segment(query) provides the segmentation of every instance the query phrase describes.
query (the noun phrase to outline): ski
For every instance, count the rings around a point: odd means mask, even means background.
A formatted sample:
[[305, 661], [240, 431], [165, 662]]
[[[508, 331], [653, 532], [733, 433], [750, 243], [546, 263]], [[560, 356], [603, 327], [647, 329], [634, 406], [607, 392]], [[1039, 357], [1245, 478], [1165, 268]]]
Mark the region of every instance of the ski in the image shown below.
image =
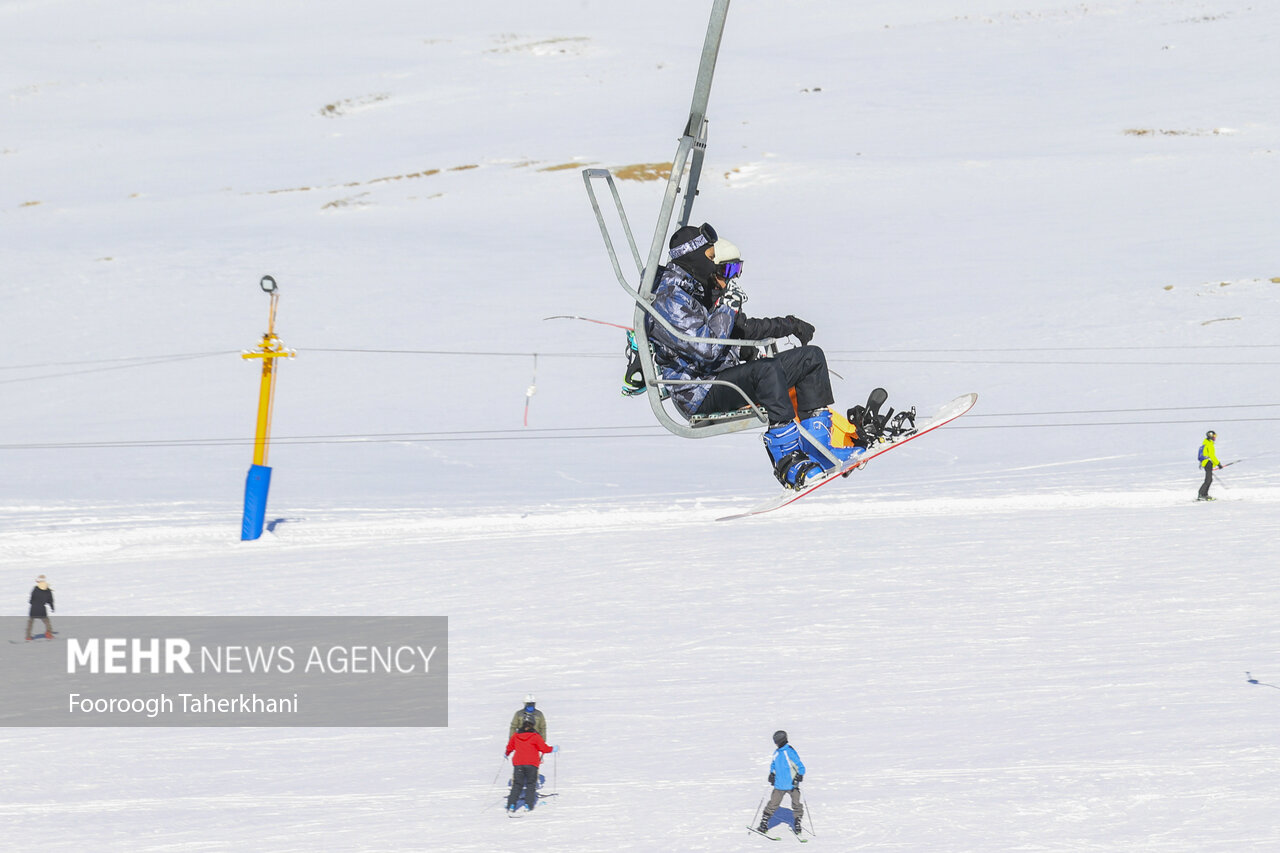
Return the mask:
[[[522, 797], [517, 803], [517, 807], [515, 811], [508, 809], [504, 806], [504, 810], [509, 818], [513, 818], [522, 817], [534, 810], [529, 808], [525, 800]], [[547, 793], [549, 794], [538, 793], [537, 800], [539, 807], [545, 808], [546, 804], [542, 801], [555, 797], [558, 797], [558, 793]]]
[[762, 836], [772, 841], [780, 841], [782, 836], [772, 836], [760, 831], [752, 826], [746, 826], [749, 832]]

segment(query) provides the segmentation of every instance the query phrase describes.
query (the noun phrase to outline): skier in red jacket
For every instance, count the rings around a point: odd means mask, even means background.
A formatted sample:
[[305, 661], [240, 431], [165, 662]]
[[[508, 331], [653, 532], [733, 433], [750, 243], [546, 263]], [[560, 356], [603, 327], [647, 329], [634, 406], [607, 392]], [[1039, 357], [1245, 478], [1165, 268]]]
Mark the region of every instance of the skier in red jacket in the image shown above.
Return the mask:
[[525, 722], [516, 733], [510, 737], [504, 755], [512, 757], [513, 775], [507, 806], [508, 812], [516, 812], [517, 802], [523, 797], [529, 810], [534, 810], [537, 798], [538, 769], [543, 754], [555, 751], [554, 747], [548, 745], [536, 731], [532, 722]]

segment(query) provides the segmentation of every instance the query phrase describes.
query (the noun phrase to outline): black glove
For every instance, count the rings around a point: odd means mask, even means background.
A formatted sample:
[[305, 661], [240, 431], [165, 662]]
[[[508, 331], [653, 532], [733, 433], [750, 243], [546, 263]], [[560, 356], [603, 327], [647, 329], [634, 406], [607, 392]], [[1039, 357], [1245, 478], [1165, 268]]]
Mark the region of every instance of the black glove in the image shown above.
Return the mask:
[[814, 326], [801, 319], [797, 318], [793, 315], [788, 315], [785, 319], [789, 322], [790, 328], [789, 333], [797, 338], [802, 345], [808, 345], [814, 336], [815, 330]]
[[804, 775], [803, 773], [794, 776], [794, 784], [799, 785], [803, 781]]
[[739, 358], [741, 362], [749, 362], [755, 360], [759, 355], [759, 349], [753, 346], [743, 346], [739, 348]]
[[768, 779], [769, 783], [774, 783], [776, 778], [776, 774], [774, 772], [770, 772]]

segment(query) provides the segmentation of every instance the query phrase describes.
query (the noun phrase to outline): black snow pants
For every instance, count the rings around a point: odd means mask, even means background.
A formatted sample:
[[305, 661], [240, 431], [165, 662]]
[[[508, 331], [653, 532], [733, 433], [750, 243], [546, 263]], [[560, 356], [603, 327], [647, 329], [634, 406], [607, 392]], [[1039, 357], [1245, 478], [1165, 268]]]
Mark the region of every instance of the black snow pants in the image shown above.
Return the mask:
[[[734, 383], [749, 395], [753, 401], [767, 409], [770, 425], [790, 422], [796, 415], [796, 409], [803, 413], [830, 405], [834, 400], [825, 355], [820, 347], [808, 345], [780, 352], [776, 357], [757, 359], [722, 370], [713, 378]], [[698, 415], [733, 411], [746, 405], [740, 394], [727, 386], [713, 385], [698, 409]], [[796, 388], [797, 406], [793, 409], [788, 391], [792, 387]]]
[[533, 809], [536, 803], [539, 765], [514, 765], [511, 787], [507, 802], [508, 807], [513, 806], [523, 797], [529, 809]]
[[1214, 467], [1211, 460], [1205, 460], [1202, 465], [1205, 472], [1205, 477], [1198, 493], [1198, 499], [1204, 499], [1208, 498], [1209, 489], [1213, 481], [1213, 475]]

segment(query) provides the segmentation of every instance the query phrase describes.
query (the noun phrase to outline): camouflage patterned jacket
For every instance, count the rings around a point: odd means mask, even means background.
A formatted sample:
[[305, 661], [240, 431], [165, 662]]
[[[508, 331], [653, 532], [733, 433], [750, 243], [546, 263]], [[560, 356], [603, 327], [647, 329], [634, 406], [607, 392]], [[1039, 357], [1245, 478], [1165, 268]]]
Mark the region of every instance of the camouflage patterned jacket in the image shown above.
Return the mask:
[[[673, 326], [686, 334], [709, 339], [731, 338], [737, 312], [721, 304], [709, 311], [702, 302], [703, 286], [685, 270], [673, 264], [665, 267], [655, 285], [653, 307]], [[695, 343], [680, 340], [672, 336], [651, 318], [646, 316], [646, 332], [654, 346], [655, 359], [663, 379], [673, 380], [706, 379], [727, 368], [739, 363], [737, 348], [707, 341]], [[705, 385], [670, 386], [672, 399], [687, 418], [697, 411], [710, 387]]]

